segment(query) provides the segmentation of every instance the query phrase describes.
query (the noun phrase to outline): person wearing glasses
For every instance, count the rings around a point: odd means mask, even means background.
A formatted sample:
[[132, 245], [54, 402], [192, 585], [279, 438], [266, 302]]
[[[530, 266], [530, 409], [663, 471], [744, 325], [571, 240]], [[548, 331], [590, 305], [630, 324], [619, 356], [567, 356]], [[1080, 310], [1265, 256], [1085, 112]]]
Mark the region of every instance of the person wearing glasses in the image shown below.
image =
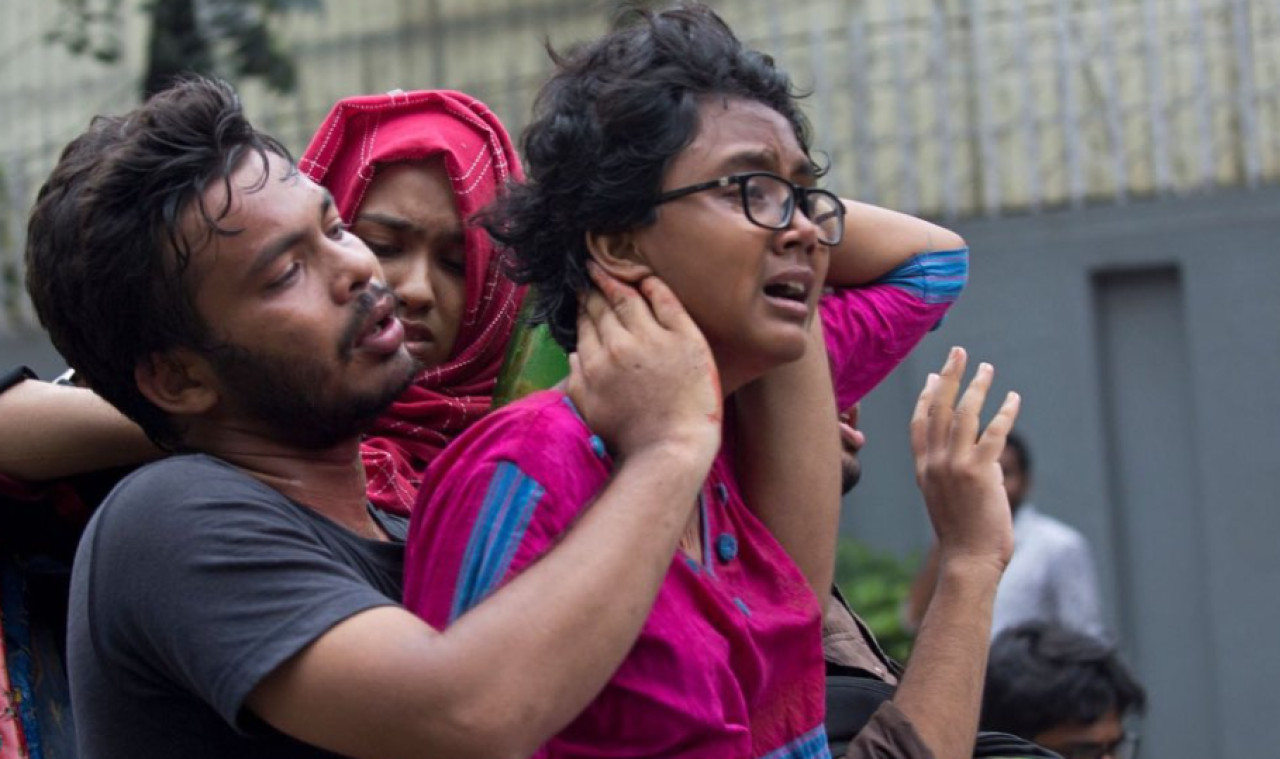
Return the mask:
[[[720, 18], [701, 5], [659, 12], [633, 11], [617, 31], [555, 59], [557, 71], [543, 88], [523, 143], [529, 180], [513, 188], [488, 216], [487, 227], [512, 256], [514, 278], [531, 286], [534, 315], [566, 350], [586, 349], [621, 331], [668, 330], [657, 306], [677, 298], [709, 346], [724, 402], [722, 442], [696, 498], [660, 591], [635, 646], [590, 706], [538, 752], [537, 757], [826, 757], [821, 602], [830, 591], [839, 491], [839, 441], [834, 409], [848, 407], [884, 377], [941, 318], [966, 282], [967, 252], [961, 237], [928, 222], [840, 197], [817, 186], [823, 172], [811, 156], [810, 135], [787, 76], [767, 56], [744, 48]], [[405, 605], [439, 627], [465, 622], [473, 607], [539, 562], [590, 505], [626, 457], [595, 435], [560, 389], [530, 395], [483, 418], [456, 440], [430, 468], [413, 513], [406, 551]], [[930, 378], [913, 425], [920, 480], [950, 563], [920, 646], [925, 676], [905, 675], [897, 697], [873, 716], [880, 747], [947, 759], [972, 752], [995, 582], [1012, 548], [1010, 520], [996, 462], [1019, 402], [1012, 394], [983, 433], [977, 415], [991, 379], [990, 366], [982, 367], [952, 415], [966, 356], [954, 348], [942, 373]], [[622, 432], [651, 423], [642, 415], [611, 425]], [[590, 360], [573, 358], [583, 377], [593, 376]], [[651, 386], [655, 399], [670, 390]]]
[[1135, 759], [1139, 737], [1125, 726], [1146, 710], [1146, 691], [1110, 643], [1090, 634], [1050, 622], [1038, 621], [1026, 623], [1002, 631], [994, 640], [989, 658], [981, 720], [982, 728], [1019, 735], [1061, 755], [1065, 759]]

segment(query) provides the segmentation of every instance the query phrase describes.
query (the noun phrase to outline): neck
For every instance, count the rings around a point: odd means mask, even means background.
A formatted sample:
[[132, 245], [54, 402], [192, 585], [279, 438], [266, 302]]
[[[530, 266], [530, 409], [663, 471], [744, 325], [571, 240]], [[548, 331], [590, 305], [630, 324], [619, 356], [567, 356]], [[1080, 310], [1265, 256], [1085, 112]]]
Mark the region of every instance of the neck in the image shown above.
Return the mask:
[[251, 428], [234, 425], [221, 425], [214, 427], [189, 429], [185, 442], [189, 448], [223, 459], [299, 504], [309, 507], [360, 535], [373, 536], [376, 531], [366, 507], [367, 501], [365, 475], [360, 456], [359, 439], [354, 436], [325, 448], [316, 449], [304, 448], [284, 442]]

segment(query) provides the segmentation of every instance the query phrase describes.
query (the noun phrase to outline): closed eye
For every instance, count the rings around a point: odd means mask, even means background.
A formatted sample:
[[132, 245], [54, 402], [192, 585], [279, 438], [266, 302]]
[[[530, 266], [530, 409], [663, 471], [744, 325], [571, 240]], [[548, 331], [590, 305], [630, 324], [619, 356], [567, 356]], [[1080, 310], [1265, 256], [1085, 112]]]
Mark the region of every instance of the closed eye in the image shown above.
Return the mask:
[[292, 283], [297, 277], [301, 271], [302, 266], [301, 262], [295, 259], [288, 266], [282, 273], [267, 283], [266, 288], [269, 292], [281, 289]]
[[341, 240], [349, 233], [349, 226], [344, 222], [339, 220], [328, 228], [326, 233], [329, 238], [335, 240]]

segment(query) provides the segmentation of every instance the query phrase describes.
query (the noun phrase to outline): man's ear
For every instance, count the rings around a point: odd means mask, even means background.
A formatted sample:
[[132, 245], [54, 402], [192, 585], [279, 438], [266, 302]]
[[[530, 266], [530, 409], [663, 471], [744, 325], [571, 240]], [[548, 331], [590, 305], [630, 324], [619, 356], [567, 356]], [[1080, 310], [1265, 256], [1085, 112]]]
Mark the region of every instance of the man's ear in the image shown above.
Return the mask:
[[180, 348], [161, 353], [155, 353], [135, 365], [135, 381], [141, 393], [154, 404], [168, 414], [190, 416], [203, 414], [216, 405], [219, 397], [218, 387], [211, 366], [204, 357], [187, 348]]
[[617, 279], [635, 286], [646, 277], [654, 273], [640, 251], [633, 231], [616, 233], [586, 232], [586, 244], [590, 255], [605, 271]]

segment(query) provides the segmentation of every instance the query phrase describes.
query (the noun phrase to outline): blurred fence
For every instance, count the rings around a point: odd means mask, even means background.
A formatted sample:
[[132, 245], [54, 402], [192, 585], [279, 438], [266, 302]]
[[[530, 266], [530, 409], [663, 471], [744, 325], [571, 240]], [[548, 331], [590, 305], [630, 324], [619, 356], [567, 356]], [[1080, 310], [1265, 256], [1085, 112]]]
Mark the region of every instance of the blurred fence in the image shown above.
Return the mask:
[[[843, 194], [945, 219], [1030, 212], [1275, 182], [1280, 174], [1280, 1], [1264, 0], [815, 0], [799, 4], [768, 0], [725, 0], [714, 4], [748, 43], [772, 53], [812, 95], [806, 102], [820, 148], [831, 158], [830, 186]], [[462, 88], [486, 101], [517, 134], [527, 119], [533, 94], [549, 69], [542, 40], [561, 45], [595, 36], [608, 26], [619, 4], [608, 0], [325, 0], [323, 13], [293, 15], [281, 26], [300, 67], [299, 90], [287, 97], [270, 94], [252, 82], [240, 86], [254, 121], [299, 151], [336, 98], [355, 93], [438, 87]], [[45, 44], [59, 4], [0, 1], [0, 331], [31, 324], [30, 312], [19, 286], [22, 231], [32, 197], [62, 147], [96, 113], [133, 106], [147, 40], [143, 14], [131, 11], [124, 20], [125, 57], [109, 67]]]

